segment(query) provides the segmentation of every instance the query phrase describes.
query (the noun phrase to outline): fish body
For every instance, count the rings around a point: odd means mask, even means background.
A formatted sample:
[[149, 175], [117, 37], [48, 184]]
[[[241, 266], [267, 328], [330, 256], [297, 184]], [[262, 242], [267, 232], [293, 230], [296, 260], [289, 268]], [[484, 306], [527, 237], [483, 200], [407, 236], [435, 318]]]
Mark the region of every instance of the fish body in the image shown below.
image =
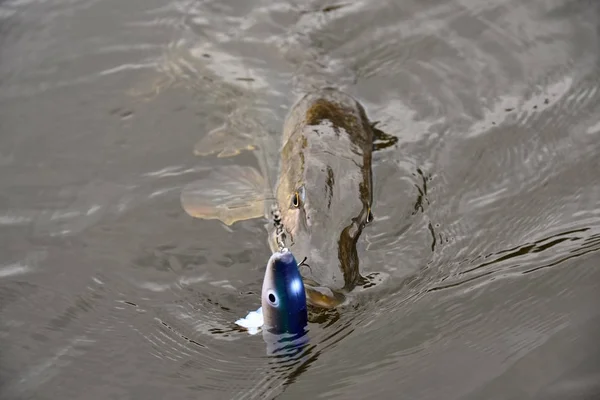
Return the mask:
[[[364, 228], [372, 219], [372, 179], [371, 162], [374, 136], [373, 129], [361, 104], [352, 97], [336, 89], [327, 88], [307, 94], [293, 106], [284, 123], [279, 174], [275, 193], [282, 224], [285, 230], [286, 244], [297, 257], [305, 259], [303, 271], [307, 281], [307, 296], [310, 303], [319, 307], [331, 308], [343, 301], [345, 292], [351, 291], [361, 280], [356, 244]], [[271, 235], [271, 248], [275, 251], [277, 244]]]
[[[274, 254], [286, 246], [301, 262], [300, 271], [303, 277], [307, 303], [324, 308], [333, 308], [345, 301], [346, 295], [362, 282], [356, 245], [364, 228], [372, 219], [372, 178], [371, 163], [375, 137], [378, 132], [370, 123], [361, 104], [351, 96], [334, 88], [323, 88], [306, 94], [293, 105], [284, 122], [279, 151], [279, 171], [273, 188], [269, 182], [270, 167], [268, 148], [272, 147], [270, 142], [257, 146], [254, 153], [259, 161], [260, 173], [250, 166], [228, 166], [216, 168], [205, 178], [190, 184], [183, 190], [181, 197], [183, 207], [188, 214], [203, 219], [219, 219], [229, 225], [241, 220], [264, 217], [270, 209], [266, 193], [273, 191], [283, 233], [279, 238], [273, 224], [269, 222], [269, 245]], [[204, 149], [204, 154], [221, 153], [214, 136], [221, 138], [222, 131], [215, 131], [204, 137], [199, 146]]]

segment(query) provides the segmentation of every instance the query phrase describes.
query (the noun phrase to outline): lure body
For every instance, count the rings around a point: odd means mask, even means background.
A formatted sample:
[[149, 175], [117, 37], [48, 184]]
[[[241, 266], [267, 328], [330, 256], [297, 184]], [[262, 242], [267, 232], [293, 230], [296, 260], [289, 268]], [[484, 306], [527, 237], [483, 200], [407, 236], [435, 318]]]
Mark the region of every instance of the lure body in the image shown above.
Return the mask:
[[263, 282], [261, 298], [264, 325], [263, 329], [275, 334], [281, 334], [285, 333], [296, 334], [303, 332], [308, 322], [307, 304], [305, 290], [302, 278], [298, 268], [298, 264], [292, 253], [285, 248], [272, 254], [267, 265]]

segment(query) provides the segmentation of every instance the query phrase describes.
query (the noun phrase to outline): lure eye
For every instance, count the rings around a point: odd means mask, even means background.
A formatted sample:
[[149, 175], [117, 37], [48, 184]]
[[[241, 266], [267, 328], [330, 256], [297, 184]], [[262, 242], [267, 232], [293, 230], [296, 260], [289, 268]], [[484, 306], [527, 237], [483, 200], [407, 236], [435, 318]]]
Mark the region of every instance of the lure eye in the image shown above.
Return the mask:
[[270, 305], [274, 307], [278, 307], [279, 303], [279, 299], [277, 295], [273, 290], [269, 290], [267, 294], [267, 299]]
[[300, 205], [300, 195], [298, 191], [296, 191], [292, 197], [292, 205], [294, 208], [298, 208]]

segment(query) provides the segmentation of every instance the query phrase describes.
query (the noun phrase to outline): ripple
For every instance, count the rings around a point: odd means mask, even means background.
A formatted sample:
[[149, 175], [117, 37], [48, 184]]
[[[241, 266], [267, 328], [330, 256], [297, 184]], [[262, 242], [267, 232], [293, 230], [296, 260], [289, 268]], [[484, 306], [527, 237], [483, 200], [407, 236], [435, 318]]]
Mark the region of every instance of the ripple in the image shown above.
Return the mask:
[[32, 221], [32, 217], [23, 215], [3, 215], [1, 216], [0, 217], [0, 225], [11, 226], [19, 225], [23, 225], [28, 223]]
[[[314, 345], [294, 347], [287, 352], [277, 356], [265, 358], [266, 345], [260, 336], [252, 337], [234, 327], [234, 313], [221, 305], [221, 300], [217, 301], [207, 298], [199, 302], [195, 300], [193, 305], [188, 296], [195, 292], [188, 291], [181, 300], [168, 306], [152, 307], [158, 312], [153, 319], [154, 323], [142, 330], [130, 325], [150, 346], [150, 354], [156, 358], [176, 364], [177, 375], [195, 383], [188, 384], [191, 390], [202, 390], [204, 394], [229, 392], [236, 398], [263, 398], [279, 392], [287, 385], [291, 384], [295, 378], [310, 362], [316, 358]], [[208, 340], [202, 336], [207, 334], [220, 341]], [[236, 301], [231, 299], [226, 302]]]
[[32, 271], [32, 269], [29, 265], [25, 265], [20, 263], [17, 263], [4, 266], [0, 266], [0, 279], [17, 275], [20, 275], [28, 273]]
[[[141, 27], [127, 26], [128, 11], [116, 13], [114, 18], [102, 25], [103, 31], [98, 31], [98, 26], [87, 24], [84, 29], [88, 34], [72, 39], [72, 32], [82, 28], [91, 15], [104, 14], [100, 11], [104, 4], [96, 0], [77, 1], [41, 2], [27, 6], [26, 10], [21, 10], [22, 6], [9, 2], [8, 7], [19, 11], [11, 19], [13, 25], [8, 34], [15, 34], [14, 38], [3, 47], [3, 57], [11, 57], [12, 63], [4, 65], [5, 78], [3, 82], [2, 98], [15, 99], [93, 83], [110, 75], [126, 71], [130, 73], [143, 69], [154, 69], [156, 65], [155, 55], [164, 47], [159, 44], [148, 41], [148, 31], [143, 32]], [[129, 30], [126, 41], [114, 32]], [[115, 66], [116, 54], [121, 54], [119, 63]], [[68, 42], [69, 46], [63, 47], [62, 42]], [[154, 26], [153, 29], [156, 33], [160, 27]], [[72, 19], [74, 14], [78, 14], [78, 18]], [[135, 54], [139, 56], [134, 62]]]
[[60, 192], [55, 194], [55, 200], [46, 202], [55, 204], [52, 209], [31, 210], [15, 208], [0, 216], [0, 226], [8, 227], [17, 227], [27, 225], [32, 225], [39, 236], [71, 236], [79, 234], [109, 218], [113, 218], [136, 207], [140, 207], [145, 203], [169, 196], [178, 198], [183, 184], [167, 185], [159, 181], [167, 178], [171, 179], [204, 170], [208, 167], [194, 167], [180, 166], [176, 168], [166, 167], [161, 170], [143, 174], [135, 179], [135, 183], [122, 183], [107, 181], [94, 181], [79, 187], [63, 187]]
[[[594, 265], [600, 250], [599, 121], [597, 7], [588, 2], [459, 1], [345, 2], [199, 1], [177, 0], [161, 4], [87, 0], [58, 1], [6, 1], [0, 7], [3, 24], [1, 76], [5, 135], [1, 140], [2, 187], [0, 229], [3, 258], [0, 263], [0, 331], [5, 397], [79, 397], [83, 386], [88, 397], [359, 398], [429, 398], [490, 397], [507, 389], [517, 393], [528, 376], [559, 376], [595, 343], [587, 322], [597, 320], [598, 269]], [[234, 321], [260, 304], [260, 287], [268, 252], [263, 219], [240, 221], [231, 226], [190, 218], [180, 207], [181, 188], [215, 166], [256, 161], [248, 151], [229, 158], [193, 156], [193, 146], [209, 132], [241, 133], [243, 148], [256, 148], [255, 138], [278, 138], [284, 114], [297, 91], [325, 82], [344, 88], [359, 97], [381, 129], [398, 137], [398, 146], [374, 153], [374, 223], [365, 229], [358, 248], [363, 272], [380, 278], [375, 288], [355, 290], [346, 306], [328, 312], [311, 311], [308, 344], [281, 354], [269, 354], [267, 343], [235, 327]], [[122, 96], [126, 88], [157, 101], [153, 103]], [[538, 354], [559, 354], [560, 369]], [[34, 247], [37, 257], [23, 256]]]
[[[592, 234], [587, 231], [594, 231], [590, 228], [583, 228], [577, 230], [566, 232], [539, 240], [533, 243], [525, 244], [517, 248], [504, 250], [497, 253], [483, 256], [483, 259], [492, 258], [490, 260], [465, 269], [458, 273], [457, 277], [449, 282], [429, 289], [429, 291], [435, 291], [459, 287], [468, 284], [464, 291], [479, 289], [482, 285], [491, 283], [500, 279], [517, 278], [522, 275], [557, 266], [566, 261], [600, 250], [600, 233]], [[550, 249], [557, 246], [547, 254], [536, 255]], [[595, 231], [599, 232], [597, 227]]]
[[591, 134], [597, 134], [599, 131], [600, 133], [600, 121], [598, 121], [587, 129], [586, 133]]
[[72, 360], [84, 353], [89, 346], [93, 345], [96, 341], [88, 339], [86, 336], [79, 336], [71, 339], [67, 345], [58, 349], [53, 355], [34, 366], [21, 375], [19, 381], [14, 381], [2, 388], [2, 392], [13, 396], [17, 394], [22, 395], [28, 392], [35, 392], [38, 386], [45, 384], [55, 378], [60, 372], [60, 370], [72, 363]]
[[145, 173], [142, 175], [143, 177], [162, 178], [179, 176], [192, 173], [201, 172], [208, 170], [208, 167], [194, 167], [190, 168], [185, 166], [169, 166], [158, 170]]

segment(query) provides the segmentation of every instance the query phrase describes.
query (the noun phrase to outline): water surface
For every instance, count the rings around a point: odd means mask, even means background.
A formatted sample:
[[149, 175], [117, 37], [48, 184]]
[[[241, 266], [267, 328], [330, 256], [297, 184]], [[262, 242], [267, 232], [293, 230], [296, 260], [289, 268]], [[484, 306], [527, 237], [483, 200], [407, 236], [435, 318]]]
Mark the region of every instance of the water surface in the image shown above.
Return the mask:
[[[205, 399], [294, 398], [525, 399], [591, 399], [600, 396], [600, 269], [600, 172], [599, 6], [592, 1], [548, 0], [292, 2], [251, 1], [6, 1], [0, 4], [0, 393], [6, 399], [200, 398]], [[263, 219], [240, 221], [229, 227], [217, 221], [190, 218], [180, 206], [180, 191], [218, 165], [257, 165], [256, 153], [245, 151], [234, 157], [198, 156], [197, 141], [224, 124], [243, 145], [244, 136], [265, 138], [260, 151], [274, 167], [281, 126], [287, 111], [302, 91], [325, 83], [337, 86], [357, 97], [380, 129], [399, 138], [398, 144], [374, 155], [374, 220], [358, 242], [363, 272], [381, 271], [386, 278], [376, 289], [358, 294], [349, 305], [310, 325], [310, 345], [290, 357], [267, 358], [263, 340], [236, 329], [233, 321], [258, 307], [264, 267], [269, 255]]]

